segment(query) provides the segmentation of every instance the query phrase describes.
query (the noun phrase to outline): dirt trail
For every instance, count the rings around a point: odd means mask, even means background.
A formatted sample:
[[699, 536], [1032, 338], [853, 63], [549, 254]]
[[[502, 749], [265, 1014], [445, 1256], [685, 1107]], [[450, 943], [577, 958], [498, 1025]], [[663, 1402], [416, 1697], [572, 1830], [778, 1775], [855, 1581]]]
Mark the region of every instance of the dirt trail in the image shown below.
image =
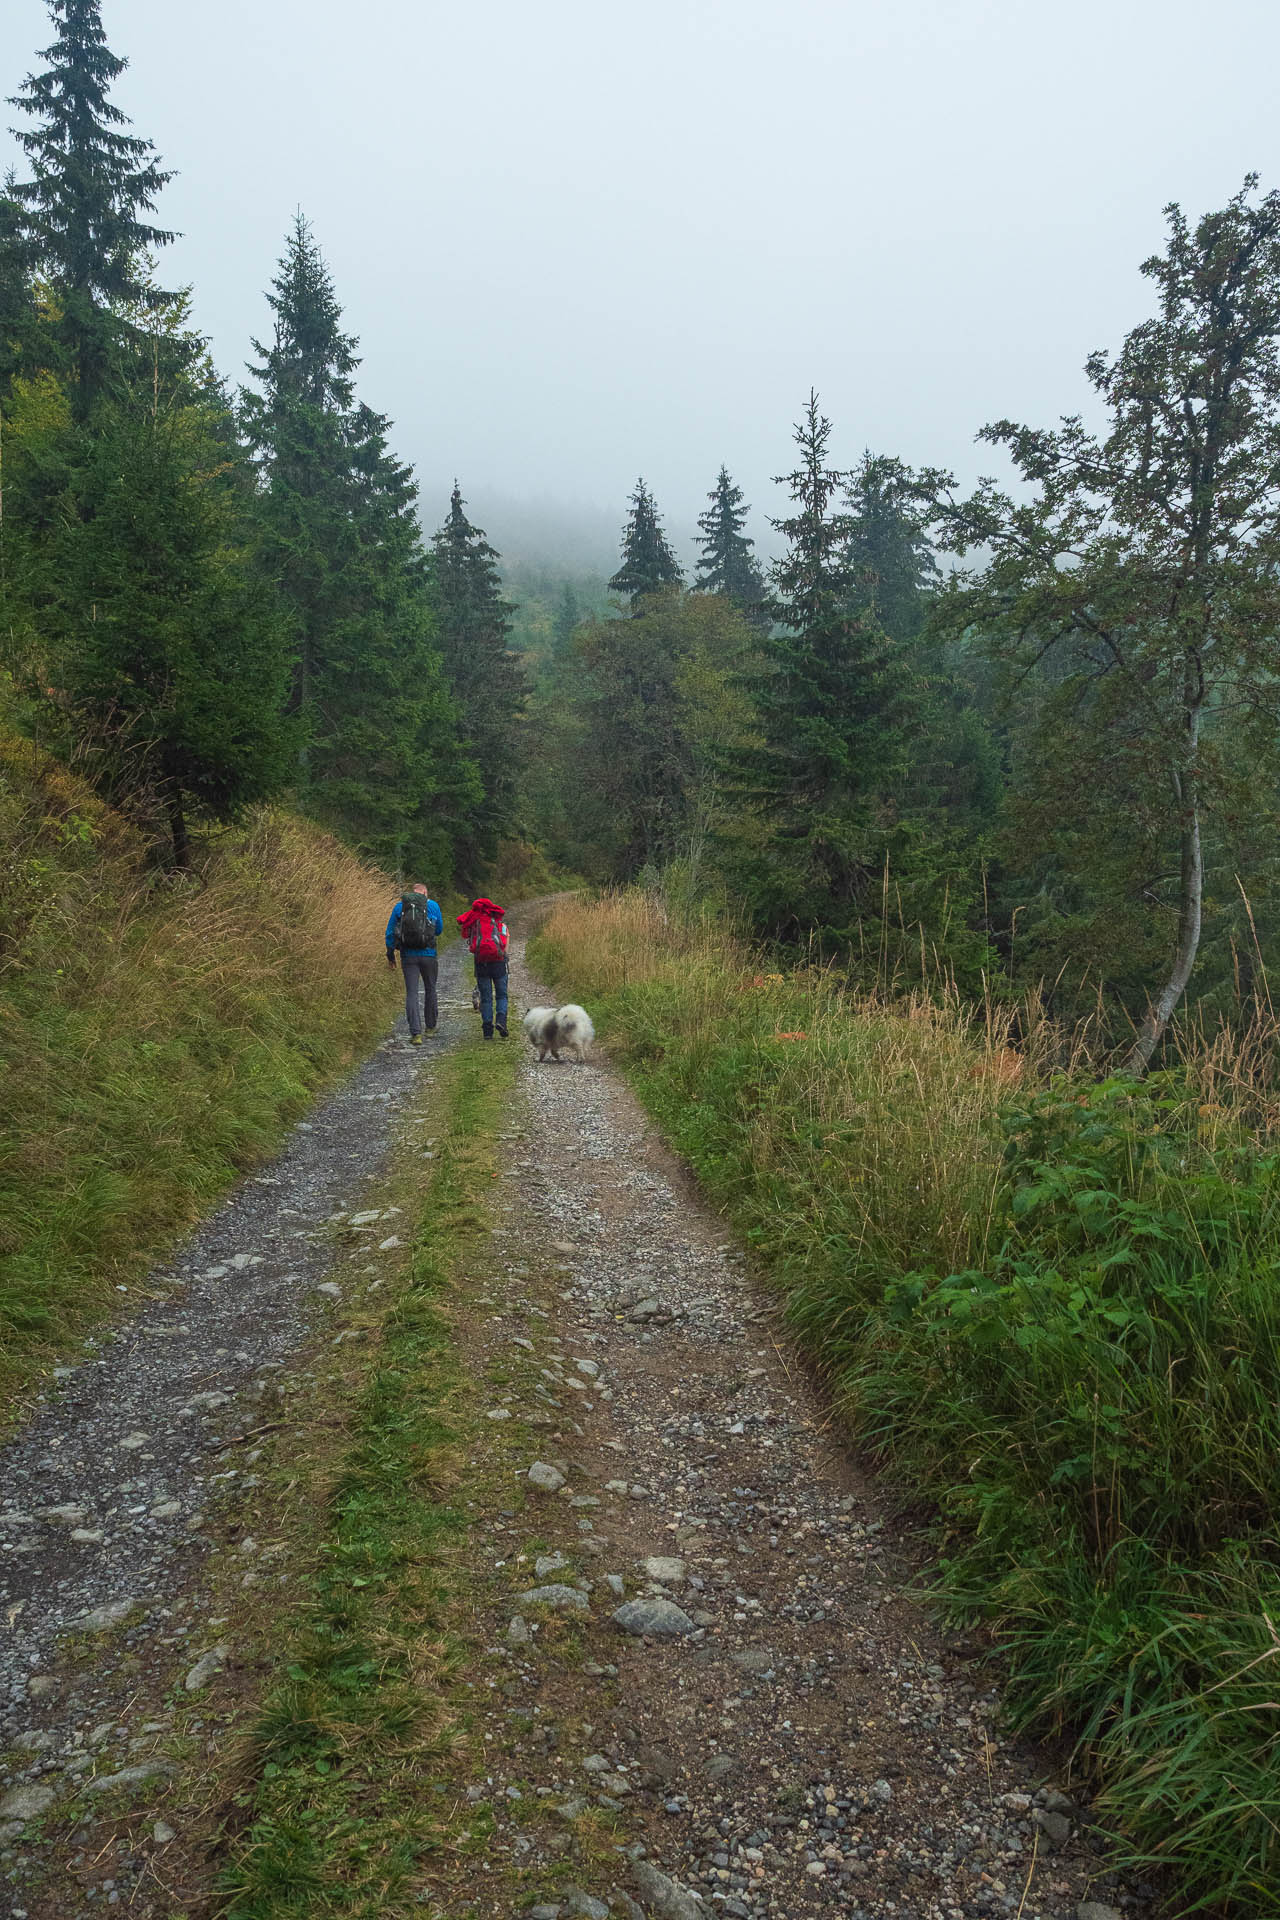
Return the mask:
[[[418, 1902], [428, 1917], [796, 1920], [839, 1913], [869, 1920], [1113, 1920], [1137, 1902], [1110, 1879], [1086, 1811], [1049, 1782], [1047, 1758], [998, 1736], [996, 1702], [968, 1641], [944, 1634], [906, 1595], [919, 1553], [833, 1439], [827, 1415], [734, 1245], [607, 1062], [539, 1066], [526, 1050], [496, 1193], [492, 1256], [454, 1316], [504, 1477], [497, 1497], [477, 1498], [467, 1569], [470, 1715], [482, 1766], [447, 1787], [495, 1822], [484, 1848], [445, 1849], [425, 1860]], [[475, 1032], [458, 950], [442, 959], [442, 1037], [416, 1053], [397, 1034], [297, 1134], [278, 1161], [239, 1189], [155, 1280], [155, 1303], [63, 1379], [0, 1457], [0, 1771], [0, 1916], [25, 1911], [6, 1900], [6, 1872], [39, 1842], [39, 1816], [106, 1780], [124, 1794], [172, 1771], [163, 1718], [140, 1724], [141, 1706], [210, 1643], [219, 1624], [192, 1598], [212, 1536], [201, 1523], [229, 1474], [252, 1512], [256, 1446], [270, 1443], [279, 1377], [301, 1366], [322, 1327], [335, 1212], [368, 1238], [371, 1286], [396, 1222], [359, 1222], [361, 1202], [438, 1051]], [[65, 1912], [90, 1914], [134, 1897], [115, 1868]], [[520, 1046], [517, 1007], [550, 997], [527, 975], [516, 943], [511, 1046]], [[123, 1612], [124, 1628], [88, 1642], [76, 1635]], [[137, 1842], [127, 1871], [144, 1874], [152, 1815]]]
[[[745, 1277], [742, 1256], [659, 1139], [631, 1092], [605, 1067], [529, 1063], [522, 1070], [528, 1109], [504, 1181], [491, 1313], [478, 1338], [477, 1364], [508, 1375], [513, 1348], [527, 1360], [523, 1385], [493, 1408], [533, 1427], [527, 1467], [539, 1469], [490, 1532], [488, 1644], [501, 1669], [483, 1731], [490, 1765], [479, 1789], [498, 1822], [487, 1865], [430, 1884], [440, 1915], [511, 1913], [508, 1896], [484, 1885], [499, 1860], [544, 1893], [529, 1920], [579, 1914], [775, 1916], [776, 1920], [835, 1914], [934, 1920], [987, 1915], [1104, 1920], [1114, 1898], [1084, 1810], [1048, 1780], [1046, 1757], [999, 1737], [995, 1699], [970, 1642], [944, 1634], [904, 1593], [919, 1558], [830, 1436], [828, 1415], [788, 1349], [773, 1306]], [[595, 1809], [618, 1817], [645, 1859], [589, 1890], [563, 1886], [564, 1848], [555, 1831]], [[556, 1622], [563, 1614], [586, 1625], [587, 1660], [576, 1667], [556, 1653]], [[523, 1278], [535, 1253], [559, 1262], [556, 1293], [536, 1295]], [[549, 997], [517, 975], [525, 998]]]
[[[419, 1049], [408, 1048], [404, 1021], [343, 1087], [298, 1127], [280, 1158], [241, 1185], [146, 1284], [153, 1297], [140, 1314], [114, 1333], [86, 1343], [90, 1355], [76, 1368], [60, 1368], [26, 1428], [0, 1451], [0, 1751], [22, 1737], [55, 1756], [102, 1695], [103, 1669], [53, 1680], [44, 1671], [67, 1632], [137, 1615], [139, 1625], [119, 1640], [120, 1651], [133, 1656], [153, 1638], [165, 1643], [169, 1604], [210, 1542], [201, 1533], [202, 1510], [230, 1462], [217, 1458], [231, 1436], [271, 1426], [277, 1377], [311, 1336], [333, 1254], [332, 1214], [353, 1206], [386, 1157], [394, 1127], [436, 1054], [474, 1024], [460, 951], [445, 950], [441, 963], [440, 1035]], [[36, 1792], [55, 1798], [61, 1766], [37, 1761]], [[368, 1229], [371, 1260], [395, 1228]], [[0, 1785], [0, 1841], [17, 1836], [5, 1818], [5, 1793]], [[88, 1750], [80, 1749], [78, 1772], [90, 1765]]]

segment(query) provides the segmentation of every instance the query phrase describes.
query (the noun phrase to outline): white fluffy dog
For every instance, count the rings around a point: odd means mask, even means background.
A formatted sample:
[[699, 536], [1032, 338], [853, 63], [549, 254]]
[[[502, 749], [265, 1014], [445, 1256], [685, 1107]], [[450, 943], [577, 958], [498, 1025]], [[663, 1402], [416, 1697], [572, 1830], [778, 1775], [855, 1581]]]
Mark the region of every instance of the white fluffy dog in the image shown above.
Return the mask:
[[525, 1014], [522, 1024], [530, 1043], [537, 1053], [539, 1061], [544, 1061], [548, 1054], [559, 1063], [561, 1047], [575, 1056], [579, 1063], [584, 1061], [588, 1049], [595, 1037], [592, 1021], [584, 1009], [576, 1004], [568, 1004], [559, 1008], [533, 1007]]

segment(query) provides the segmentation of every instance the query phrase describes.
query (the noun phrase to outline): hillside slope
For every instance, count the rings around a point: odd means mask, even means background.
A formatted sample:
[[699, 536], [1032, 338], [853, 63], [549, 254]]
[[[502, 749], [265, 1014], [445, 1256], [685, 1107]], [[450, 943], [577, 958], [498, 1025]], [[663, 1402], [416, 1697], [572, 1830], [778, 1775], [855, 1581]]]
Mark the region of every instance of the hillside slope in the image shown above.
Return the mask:
[[179, 878], [155, 870], [130, 825], [26, 739], [4, 732], [0, 747], [0, 1076], [6, 1093], [0, 1133], [0, 1388], [9, 1402], [34, 1369], [119, 1304], [133, 1277], [195, 1220], [236, 1176], [271, 1150], [314, 1093], [341, 1072], [389, 1022], [395, 983], [381, 964], [381, 938], [391, 883], [316, 829], [278, 810], [263, 810], [206, 849], [193, 874]]

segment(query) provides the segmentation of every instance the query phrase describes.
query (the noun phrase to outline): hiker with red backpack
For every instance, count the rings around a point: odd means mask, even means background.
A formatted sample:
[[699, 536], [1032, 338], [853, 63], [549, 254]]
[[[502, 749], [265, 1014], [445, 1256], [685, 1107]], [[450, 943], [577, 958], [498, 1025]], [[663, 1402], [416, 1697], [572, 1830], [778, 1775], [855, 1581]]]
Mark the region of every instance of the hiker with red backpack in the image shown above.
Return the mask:
[[[394, 968], [399, 950], [405, 986], [407, 1016], [412, 1046], [423, 1045], [424, 1011], [426, 1033], [435, 1032], [438, 1018], [437, 987], [438, 959], [436, 941], [443, 932], [443, 917], [439, 905], [431, 899], [425, 884], [415, 883], [393, 906], [385, 935], [388, 966]], [[419, 980], [422, 987], [423, 1008], [419, 1003]]]
[[473, 957], [475, 979], [479, 993], [484, 1038], [492, 1041], [496, 1017], [497, 1032], [505, 1040], [508, 1036], [508, 932], [502, 908], [489, 899], [482, 897], [475, 900], [470, 908], [458, 916], [458, 925]]

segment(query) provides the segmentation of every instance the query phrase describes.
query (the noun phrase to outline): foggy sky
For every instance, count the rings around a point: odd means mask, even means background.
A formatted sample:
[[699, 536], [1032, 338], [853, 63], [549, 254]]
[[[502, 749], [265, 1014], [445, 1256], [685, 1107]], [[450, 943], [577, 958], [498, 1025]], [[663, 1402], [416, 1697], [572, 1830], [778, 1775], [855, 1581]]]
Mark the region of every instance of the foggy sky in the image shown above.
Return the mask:
[[[1250, 169], [1280, 185], [1280, 7], [1260, 0], [680, 0], [208, 0], [103, 0], [108, 39], [131, 63], [114, 96], [178, 174], [161, 203], [162, 222], [184, 233], [162, 260], [168, 285], [189, 281], [222, 372], [239, 381], [252, 337], [270, 332], [263, 294], [296, 207], [311, 218], [362, 351], [361, 396], [396, 420], [393, 444], [418, 467], [428, 528], [442, 519], [455, 472], [500, 543], [510, 500], [571, 504], [607, 562], [636, 474], [644, 474], [682, 547], [722, 460], [747, 490], [758, 535], [782, 503], [769, 477], [790, 466], [789, 430], [813, 384], [834, 424], [836, 461], [851, 465], [865, 446], [974, 476], [998, 465], [972, 438], [983, 421], [1006, 415], [1041, 423], [1088, 403], [1081, 367], [1092, 347], [1116, 344], [1152, 303], [1137, 265], [1162, 242], [1162, 206], [1177, 199], [1191, 215], [1223, 203]], [[0, 0], [0, 80], [11, 95], [53, 36], [43, 0]]]

